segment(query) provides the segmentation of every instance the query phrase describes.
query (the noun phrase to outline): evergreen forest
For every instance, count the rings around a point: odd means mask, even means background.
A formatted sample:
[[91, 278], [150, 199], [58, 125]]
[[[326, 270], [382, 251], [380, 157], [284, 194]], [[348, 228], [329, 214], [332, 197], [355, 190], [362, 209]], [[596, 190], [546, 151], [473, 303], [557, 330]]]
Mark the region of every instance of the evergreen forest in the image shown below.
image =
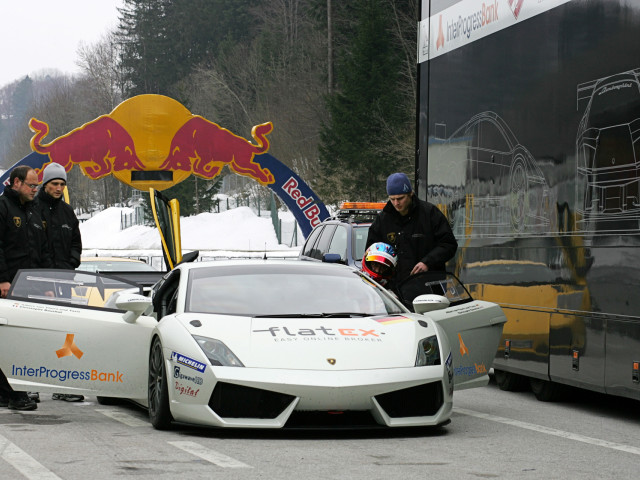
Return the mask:
[[[376, 201], [385, 199], [385, 176], [397, 170], [413, 176], [415, 157], [415, 127], [417, 92], [416, 55], [418, 0], [124, 0], [117, 27], [95, 44], [81, 46], [77, 52], [80, 74], [71, 76], [47, 70], [0, 87], [0, 168], [7, 169], [30, 152], [28, 120], [34, 116], [50, 126], [48, 142], [114, 109], [121, 102], [139, 94], [162, 94], [176, 99], [191, 111], [249, 140], [252, 127], [268, 121], [273, 122], [270, 153], [298, 173], [328, 205], [345, 200]], [[69, 174], [72, 204], [78, 211], [89, 211], [122, 203], [131, 196], [131, 189], [110, 176], [96, 181], [85, 178], [77, 166]], [[213, 210], [213, 195], [219, 190], [222, 176], [231, 173], [225, 168], [221, 177], [208, 182], [192, 176], [166, 192], [167, 197], [179, 199], [183, 216]]]

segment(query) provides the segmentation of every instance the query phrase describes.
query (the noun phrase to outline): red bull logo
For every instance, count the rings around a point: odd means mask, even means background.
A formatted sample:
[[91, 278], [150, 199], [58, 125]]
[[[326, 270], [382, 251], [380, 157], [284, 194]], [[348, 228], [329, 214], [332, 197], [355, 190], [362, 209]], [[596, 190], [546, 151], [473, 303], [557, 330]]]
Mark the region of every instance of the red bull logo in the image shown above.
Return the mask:
[[252, 178], [265, 186], [274, 183], [274, 176], [270, 170], [261, 166], [254, 157], [268, 151], [270, 145], [267, 136], [273, 129], [273, 124], [269, 122], [253, 127], [251, 134], [255, 144], [200, 116], [193, 115], [177, 101], [161, 95], [140, 95], [123, 102], [108, 115], [104, 115], [48, 143], [43, 143], [50, 129], [46, 123], [34, 118], [30, 119], [29, 126], [35, 134], [31, 140], [31, 146], [34, 151], [48, 156], [51, 162], [60, 163], [68, 172], [75, 165], [79, 165], [85, 175], [92, 179], [98, 179], [111, 174], [124, 183], [141, 190], [152, 188], [162, 190], [177, 184], [192, 174], [208, 179], [216, 177], [226, 165], [235, 173]]
[[[33, 150], [39, 153], [48, 155], [52, 162], [60, 164], [69, 172], [75, 163], [80, 165], [85, 175], [93, 179], [99, 179], [115, 171], [128, 170], [143, 170], [145, 165], [137, 158], [133, 140], [127, 131], [113, 119], [105, 115], [74, 130], [48, 144], [41, 143], [49, 131], [48, 125], [34, 118], [30, 119], [29, 126], [35, 134], [31, 141], [31, 146]], [[38, 178], [42, 181], [42, 170]]]
[[181, 127], [172, 139], [169, 156], [159, 168], [163, 170], [176, 170], [191, 171], [195, 174], [204, 178], [211, 179], [218, 175], [225, 164], [235, 173], [251, 177], [263, 185], [274, 183], [274, 177], [268, 169], [263, 169], [254, 160], [255, 156], [266, 152], [269, 148], [269, 142], [266, 136], [273, 130], [273, 125], [269, 122], [253, 127], [251, 134], [258, 145], [254, 145], [243, 138], [235, 135], [218, 125], [199, 116], [194, 116]]
[[254, 126], [251, 131], [252, 141], [243, 138], [207, 119], [193, 114], [177, 101], [161, 95], [140, 95], [127, 100], [119, 105], [110, 113], [99, 117], [47, 143], [45, 139], [49, 133], [49, 125], [33, 117], [28, 124], [35, 135], [30, 139], [33, 152], [18, 163], [33, 166], [42, 178], [42, 170], [52, 162], [60, 164], [68, 171], [78, 164], [83, 174], [92, 179], [99, 179], [110, 174], [123, 183], [142, 191], [167, 189], [194, 175], [210, 180], [220, 174], [225, 166], [234, 173], [252, 178], [278, 195], [294, 215], [304, 235], [308, 235], [313, 227], [329, 216], [327, 209], [304, 181], [287, 166], [268, 153], [270, 146], [268, 135], [273, 131], [273, 123], [267, 122]]

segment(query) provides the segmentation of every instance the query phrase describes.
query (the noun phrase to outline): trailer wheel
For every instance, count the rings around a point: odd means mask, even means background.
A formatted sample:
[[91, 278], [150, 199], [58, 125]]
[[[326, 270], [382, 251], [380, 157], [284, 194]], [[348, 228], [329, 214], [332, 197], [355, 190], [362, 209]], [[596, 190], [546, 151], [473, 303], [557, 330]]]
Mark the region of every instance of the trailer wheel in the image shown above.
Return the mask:
[[497, 369], [494, 369], [494, 375], [498, 386], [500, 390], [507, 391], [524, 391], [527, 387], [527, 378], [521, 375], [516, 374]]
[[550, 381], [534, 378], [530, 378], [529, 380], [532, 391], [537, 399], [537, 400], [545, 402], [553, 402], [561, 399], [564, 390], [562, 385]]

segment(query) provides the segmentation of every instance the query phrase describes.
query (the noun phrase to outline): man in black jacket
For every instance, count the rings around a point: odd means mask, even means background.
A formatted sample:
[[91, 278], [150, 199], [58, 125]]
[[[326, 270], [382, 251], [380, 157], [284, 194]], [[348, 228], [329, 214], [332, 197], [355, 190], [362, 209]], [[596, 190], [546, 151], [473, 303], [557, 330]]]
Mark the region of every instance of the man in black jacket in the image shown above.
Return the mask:
[[[64, 167], [57, 163], [51, 163], [44, 169], [42, 187], [38, 193], [37, 197], [42, 218], [46, 225], [46, 231], [54, 268], [63, 269], [76, 269], [81, 263], [82, 244], [79, 222], [72, 207], [65, 202], [63, 197], [67, 179], [67, 175]], [[51, 396], [54, 400], [81, 401], [85, 398], [81, 395], [55, 393]]]
[[387, 192], [389, 200], [370, 228], [366, 244], [367, 247], [376, 242], [384, 242], [393, 246], [398, 254], [398, 259], [394, 281], [396, 285], [410, 276], [425, 271], [444, 271], [446, 262], [454, 256], [457, 249], [457, 243], [448, 221], [442, 212], [433, 204], [417, 199], [407, 175], [403, 173], [394, 173], [387, 178]]
[[[45, 226], [38, 210], [35, 206], [34, 200], [38, 187], [38, 177], [35, 170], [27, 166], [18, 166], [10, 173], [10, 185], [6, 186], [3, 194], [0, 198], [0, 296], [6, 297], [12, 280], [19, 269], [24, 268], [52, 268], [52, 264], [46, 236]], [[27, 392], [17, 392], [12, 389], [2, 371], [0, 369], [0, 406], [7, 406], [11, 409], [22, 410], [33, 410], [37, 408], [36, 403], [28, 397]]]
[[57, 163], [51, 163], [44, 170], [42, 187], [38, 193], [37, 197], [42, 218], [46, 223], [47, 236], [49, 240], [49, 247], [55, 268], [62, 269], [75, 269], [80, 265], [82, 249], [82, 243], [78, 220], [72, 207], [63, 200], [64, 189], [66, 185], [67, 175], [64, 167]]

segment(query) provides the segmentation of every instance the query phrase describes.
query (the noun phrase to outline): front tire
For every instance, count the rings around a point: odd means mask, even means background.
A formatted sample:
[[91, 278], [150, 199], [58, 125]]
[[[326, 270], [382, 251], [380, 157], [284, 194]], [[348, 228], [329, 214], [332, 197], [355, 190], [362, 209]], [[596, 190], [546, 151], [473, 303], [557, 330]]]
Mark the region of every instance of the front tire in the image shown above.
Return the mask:
[[156, 336], [152, 344], [149, 360], [148, 394], [149, 416], [152, 426], [159, 430], [166, 430], [171, 428], [171, 424], [173, 419], [170, 410], [168, 392], [168, 388], [163, 351], [160, 339]]

